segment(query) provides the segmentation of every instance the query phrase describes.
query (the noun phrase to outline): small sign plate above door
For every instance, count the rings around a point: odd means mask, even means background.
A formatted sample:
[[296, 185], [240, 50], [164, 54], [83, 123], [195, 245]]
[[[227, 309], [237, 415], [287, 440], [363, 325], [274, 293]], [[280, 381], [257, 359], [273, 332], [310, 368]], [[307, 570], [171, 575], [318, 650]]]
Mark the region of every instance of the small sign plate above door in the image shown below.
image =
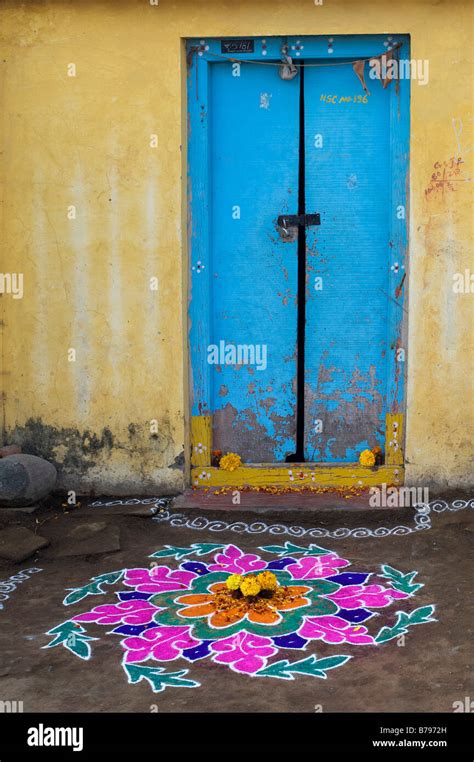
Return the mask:
[[221, 41], [221, 53], [227, 53], [225, 54], [234, 53], [254, 53], [254, 39], [226, 39]]

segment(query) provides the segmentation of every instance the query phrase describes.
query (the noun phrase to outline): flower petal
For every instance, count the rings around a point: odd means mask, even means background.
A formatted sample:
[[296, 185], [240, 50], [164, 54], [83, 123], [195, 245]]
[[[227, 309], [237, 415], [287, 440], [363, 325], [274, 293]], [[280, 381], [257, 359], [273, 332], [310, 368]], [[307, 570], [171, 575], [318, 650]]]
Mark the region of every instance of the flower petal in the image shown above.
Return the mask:
[[179, 609], [178, 614], [183, 617], [189, 618], [202, 617], [211, 614], [215, 611], [214, 606], [210, 603], [203, 603], [195, 605], [186, 607], [186, 608]]
[[227, 587], [225, 582], [218, 582], [211, 584], [208, 589], [213, 593], [215, 593], [227, 590]]
[[176, 603], [181, 604], [188, 605], [206, 603], [212, 601], [212, 596], [208, 594], [188, 594], [181, 596], [175, 600]]
[[269, 609], [264, 612], [260, 613], [251, 610], [248, 614], [248, 620], [254, 623], [269, 624], [275, 624], [279, 622], [282, 618], [277, 611], [273, 611]]
[[239, 609], [230, 609], [224, 612], [218, 611], [211, 616], [209, 621], [210, 625], [216, 628], [224, 628], [236, 623], [240, 621], [244, 616]]
[[307, 586], [288, 586], [287, 589], [291, 596], [303, 596], [307, 593], [311, 591], [311, 588]]
[[280, 604], [278, 604], [278, 611], [282, 611], [299, 608], [308, 604], [310, 602], [305, 598], [299, 597], [295, 599], [283, 602]]

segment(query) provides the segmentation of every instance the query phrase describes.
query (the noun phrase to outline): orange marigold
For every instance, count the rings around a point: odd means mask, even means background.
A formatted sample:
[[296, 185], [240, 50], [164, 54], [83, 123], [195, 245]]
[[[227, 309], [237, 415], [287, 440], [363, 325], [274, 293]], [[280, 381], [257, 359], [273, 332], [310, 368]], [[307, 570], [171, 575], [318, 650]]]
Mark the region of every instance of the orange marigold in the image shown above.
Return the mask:
[[265, 571], [258, 574], [256, 579], [260, 586], [262, 590], [272, 591], [276, 590], [278, 586], [278, 582], [276, 576], [270, 571]]
[[238, 590], [244, 578], [239, 574], [232, 574], [227, 578], [226, 583], [226, 587], [230, 590]]
[[220, 468], [231, 472], [236, 470], [240, 467], [241, 463], [241, 458], [238, 454], [234, 453], [228, 453], [220, 459]]
[[359, 457], [359, 462], [361, 466], [368, 467], [373, 467], [375, 464], [375, 457], [374, 453], [370, 450], [366, 449], [366, 450], [362, 451]]
[[256, 596], [261, 590], [260, 585], [254, 575], [250, 575], [244, 578], [240, 586], [241, 593], [245, 596]]

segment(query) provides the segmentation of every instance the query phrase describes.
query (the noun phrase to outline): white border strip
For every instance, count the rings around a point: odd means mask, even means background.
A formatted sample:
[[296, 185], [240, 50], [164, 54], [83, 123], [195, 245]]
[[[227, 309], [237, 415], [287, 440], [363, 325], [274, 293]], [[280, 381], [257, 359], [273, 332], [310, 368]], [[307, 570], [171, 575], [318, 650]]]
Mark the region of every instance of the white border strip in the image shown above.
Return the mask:
[[191, 518], [181, 513], [172, 513], [168, 509], [171, 498], [133, 498], [126, 500], [113, 500], [108, 502], [94, 501], [89, 507], [97, 508], [118, 505], [151, 505], [151, 511], [154, 515], [153, 520], [159, 523], [167, 522], [170, 526], [214, 532], [232, 531], [241, 534], [257, 534], [268, 533], [274, 535], [287, 535], [291, 537], [307, 537], [316, 538], [327, 537], [333, 539], [377, 537], [384, 537], [392, 535], [407, 535], [432, 528], [431, 516], [435, 513], [441, 513], [447, 511], [456, 511], [468, 508], [474, 508], [474, 498], [454, 500], [450, 503], [441, 499], [415, 505], [414, 526], [399, 525], [392, 528], [380, 527], [372, 529], [362, 527], [352, 528], [340, 528], [332, 531], [324, 528], [306, 528], [299, 526], [287, 526], [283, 524], [273, 524], [269, 525], [262, 521], [256, 521], [249, 524], [243, 521], [229, 522], [217, 519], [211, 519], [201, 515]]

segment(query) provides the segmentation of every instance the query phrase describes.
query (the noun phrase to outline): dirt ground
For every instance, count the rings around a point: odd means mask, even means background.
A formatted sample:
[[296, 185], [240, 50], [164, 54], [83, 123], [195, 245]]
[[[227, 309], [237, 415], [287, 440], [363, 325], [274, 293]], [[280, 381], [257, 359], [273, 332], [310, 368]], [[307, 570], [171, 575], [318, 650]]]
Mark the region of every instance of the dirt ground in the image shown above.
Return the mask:
[[[472, 656], [472, 544], [474, 528], [472, 510], [446, 511], [432, 516], [432, 528], [398, 536], [295, 539], [291, 536], [175, 527], [147, 516], [119, 515], [85, 504], [66, 513], [56, 501], [30, 515], [0, 516], [0, 526], [25, 525], [50, 541], [50, 545], [19, 564], [0, 561], [0, 580], [4, 580], [24, 569], [42, 568], [12, 591], [0, 611], [0, 700], [22, 701], [24, 711], [111, 712], [265, 712], [452, 712], [454, 704], [474, 695], [474, 688], [468, 677]], [[436, 604], [436, 622], [411, 627], [402, 648], [395, 639], [377, 647], [335, 646], [316, 641], [313, 649], [321, 658], [338, 652], [354, 654], [350, 662], [328, 673], [327, 680], [301, 674], [294, 680], [256, 679], [205, 659], [190, 663], [182, 659], [163, 665], [168, 670], [189, 669], [188, 678], [198, 681], [202, 687], [190, 690], [167, 689], [155, 694], [146, 680], [129, 685], [121, 663], [120, 637], [104, 634], [112, 628], [87, 624], [87, 633], [94, 636], [92, 659], [83, 661], [62, 647], [42, 649], [52, 638], [44, 633], [71, 617], [96, 605], [115, 602], [113, 589], [105, 595], [91, 596], [67, 610], [62, 603], [66, 589], [85, 585], [91, 577], [124, 568], [150, 566], [149, 555], [167, 544], [182, 547], [198, 542], [234, 543], [247, 552], [258, 552], [259, 546], [291, 540], [306, 546], [312, 541], [352, 561], [351, 571], [377, 571], [383, 563], [405, 572], [418, 571], [417, 581], [424, 585], [408, 608]], [[206, 509], [206, 517], [226, 521], [277, 523], [288, 526], [325, 527], [331, 531], [341, 527], [393, 527], [400, 523], [413, 526], [413, 510], [352, 510], [348, 500], [341, 510], [301, 510], [279, 508], [261, 515], [234, 509], [228, 513]], [[71, 555], [71, 538], [80, 537], [74, 529], [85, 524], [98, 528], [107, 541], [120, 543], [120, 549], [102, 554], [94, 547], [88, 555]], [[281, 649], [277, 658], [300, 659], [308, 655]], [[397, 601], [390, 608], [392, 617], [398, 608]], [[190, 518], [200, 515], [189, 509]]]

